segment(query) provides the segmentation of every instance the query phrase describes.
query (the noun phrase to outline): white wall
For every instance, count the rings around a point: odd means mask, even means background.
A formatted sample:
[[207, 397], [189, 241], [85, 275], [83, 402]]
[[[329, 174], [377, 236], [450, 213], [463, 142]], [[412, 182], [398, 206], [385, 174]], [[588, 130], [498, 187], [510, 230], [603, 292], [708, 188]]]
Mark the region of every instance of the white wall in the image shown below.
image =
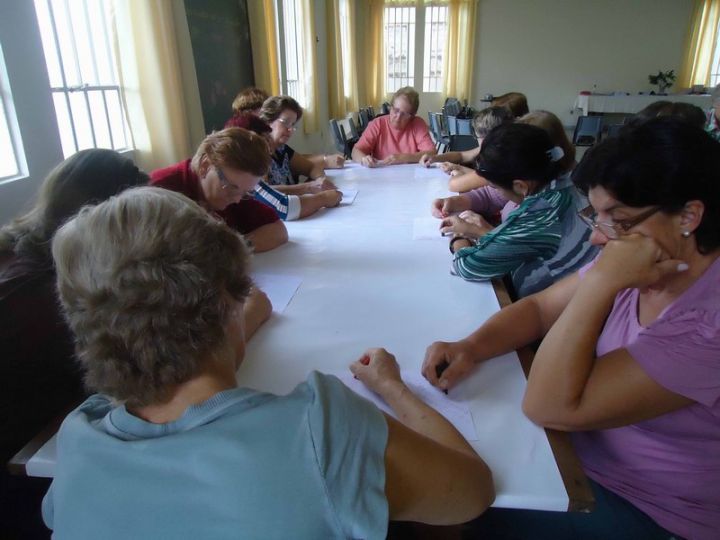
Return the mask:
[[519, 91], [527, 94], [530, 109], [546, 109], [556, 113], [566, 125], [575, 125], [577, 116], [570, 112], [578, 92], [583, 90], [639, 92], [651, 90], [647, 76], [660, 70], [679, 69], [692, 9], [692, 0], [480, 0], [478, 6], [472, 100], [475, 105], [486, 92], [497, 95], [510, 91]]

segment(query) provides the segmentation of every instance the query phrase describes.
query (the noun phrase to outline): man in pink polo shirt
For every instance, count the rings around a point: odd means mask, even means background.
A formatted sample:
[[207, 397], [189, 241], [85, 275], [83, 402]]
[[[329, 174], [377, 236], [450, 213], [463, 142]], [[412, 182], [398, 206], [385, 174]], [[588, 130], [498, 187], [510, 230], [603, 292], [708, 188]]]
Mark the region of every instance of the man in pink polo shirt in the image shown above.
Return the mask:
[[364, 166], [373, 167], [396, 164], [411, 163], [417, 163], [423, 154], [435, 154], [436, 150], [428, 130], [427, 124], [420, 118], [416, 116], [419, 105], [419, 96], [413, 87], [403, 87], [396, 91], [392, 98], [392, 104], [389, 115], [382, 116], [374, 120], [367, 126], [360, 139], [355, 145], [352, 152], [352, 159]]

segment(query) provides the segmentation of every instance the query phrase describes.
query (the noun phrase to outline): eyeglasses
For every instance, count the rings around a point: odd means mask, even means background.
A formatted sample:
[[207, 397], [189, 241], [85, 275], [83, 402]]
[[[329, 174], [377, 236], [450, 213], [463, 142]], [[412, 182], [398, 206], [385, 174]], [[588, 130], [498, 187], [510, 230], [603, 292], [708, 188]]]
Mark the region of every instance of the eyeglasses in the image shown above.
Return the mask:
[[609, 239], [613, 240], [618, 238], [622, 235], [627, 234], [629, 230], [638, 225], [659, 211], [661, 207], [653, 207], [632, 218], [626, 220], [622, 220], [614, 223], [600, 222], [596, 220], [597, 214], [592, 206], [588, 206], [577, 214], [587, 226], [593, 230], [598, 230]]
[[402, 118], [409, 117], [413, 116], [413, 113], [405, 112], [394, 106], [393, 105], [390, 109], [390, 114], [397, 115], [401, 117]]
[[291, 123], [287, 120], [283, 118], [277, 118], [277, 121], [282, 124], [282, 126], [286, 129], [290, 131], [295, 131], [298, 129], [296, 124]]
[[222, 189], [227, 190], [234, 194], [242, 192], [243, 194], [243, 198], [251, 198], [254, 190], [245, 190], [241, 187], [236, 185], [229, 181], [220, 167], [215, 166], [216, 173], [219, 180], [222, 185]]

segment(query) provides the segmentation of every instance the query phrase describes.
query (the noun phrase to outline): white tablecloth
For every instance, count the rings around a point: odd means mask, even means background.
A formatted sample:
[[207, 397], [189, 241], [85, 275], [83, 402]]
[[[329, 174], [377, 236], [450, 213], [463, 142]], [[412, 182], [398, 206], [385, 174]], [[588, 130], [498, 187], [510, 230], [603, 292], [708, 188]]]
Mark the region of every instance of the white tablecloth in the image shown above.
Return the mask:
[[633, 114], [638, 112], [647, 106], [657, 101], [683, 102], [692, 104], [697, 106], [704, 110], [709, 109], [712, 105], [712, 97], [709, 95], [637, 95], [623, 96], [601, 95], [578, 95], [575, 102], [574, 109], [582, 109], [583, 115], [587, 116], [590, 113], [622, 113]]
[[[283, 394], [305, 379], [311, 369], [340, 375], [366, 348], [380, 346], [394, 353], [404, 371], [419, 372], [426, 347], [435, 340], [456, 340], [467, 335], [499, 309], [497, 300], [489, 283], [470, 283], [450, 274], [450, 255], [445, 238], [413, 239], [414, 233], [430, 216], [429, 209], [432, 198], [447, 195], [447, 176], [438, 170], [409, 165], [370, 170], [351, 164], [341, 171], [327, 171], [341, 188], [359, 190], [354, 204], [320, 212], [315, 216], [287, 224], [291, 240], [286, 246], [254, 256], [253, 271], [299, 277], [303, 280], [286, 309], [269, 320], [249, 342], [244, 363], [237, 372], [240, 385]], [[515, 353], [484, 363], [469, 380], [450, 392], [449, 398], [470, 407], [480, 440], [471, 443], [492, 468], [497, 493], [495, 506], [565, 511], [569, 500], [544, 432], [521, 413], [520, 405], [526, 382]], [[51, 476], [54, 465], [54, 439], [28, 463], [28, 473]]]

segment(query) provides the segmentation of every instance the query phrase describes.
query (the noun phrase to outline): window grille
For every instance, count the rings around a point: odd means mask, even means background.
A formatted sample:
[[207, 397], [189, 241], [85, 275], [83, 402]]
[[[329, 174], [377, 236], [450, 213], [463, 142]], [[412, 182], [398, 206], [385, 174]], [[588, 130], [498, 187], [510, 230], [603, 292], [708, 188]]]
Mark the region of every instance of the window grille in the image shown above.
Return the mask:
[[110, 40], [110, 2], [103, 0], [35, 0], [35, 4], [63, 151], [65, 158], [85, 148], [107, 148], [122, 150], [130, 147], [124, 105], [116, 71]]

